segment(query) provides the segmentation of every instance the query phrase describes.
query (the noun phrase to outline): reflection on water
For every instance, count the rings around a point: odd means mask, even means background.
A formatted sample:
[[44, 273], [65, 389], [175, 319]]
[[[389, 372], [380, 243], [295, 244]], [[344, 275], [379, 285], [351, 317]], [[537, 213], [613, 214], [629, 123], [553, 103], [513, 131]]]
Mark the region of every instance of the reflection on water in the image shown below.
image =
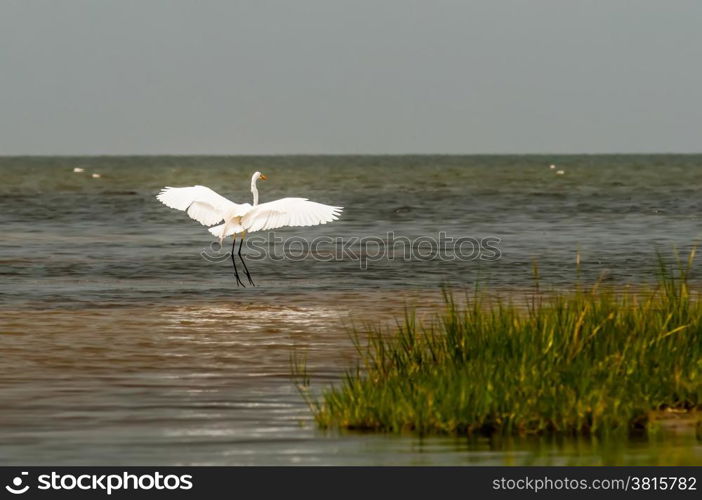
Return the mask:
[[[686, 248], [700, 236], [702, 156], [450, 157], [296, 157], [0, 158], [0, 446], [0, 464], [435, 464], [702, 463], [700, 444], [689, 431], [662, 431], [649, 439], [606, 444], [588, 440], [475, 440], [318, 432], [290, 378], [290, 352], [304, 352], [317, 387], [336, 382], [355, 357], [343, 323], [348, 321], [389, 321], [407, 302], [428, 306], [439, 300], [438, 285], [446, 283], [472, 288], [478, 275], [500, 289], [523, 290], [531, 284], [531, 260], [538, 259], [543, 284], [563, 287], [573, 283], [575, 250], [580, 249], [583, 280], [594, 279], [607, 270], [610, 282], [635, 284], [651, 278], [653, 249]], [[501, 238], [502, 258], [496, 262], [382, 260], [361, 271], [358, 262], [252, 261], [248, 265], [259, 287], [236, 290], [228, 263], [209, 263], [199, 256], [212, 240], [202, 226], [156, 202], [154, 196], [163, 185], [206, 184], [237, 201], [249, 201], [248, 179], [255, 169], [269, 174], [262, 200], [303, 195], [318, 201], [346, 207], [341, 221], [304, 230], [304, 236], [383, 236], [392, 230], [399, 236], [448, 235]], [[74, 166], [102, 172], [100, 180], [72, 173]], [[555, 177], [547, 167], [552, 162], [567, 169], [567, 175]]]

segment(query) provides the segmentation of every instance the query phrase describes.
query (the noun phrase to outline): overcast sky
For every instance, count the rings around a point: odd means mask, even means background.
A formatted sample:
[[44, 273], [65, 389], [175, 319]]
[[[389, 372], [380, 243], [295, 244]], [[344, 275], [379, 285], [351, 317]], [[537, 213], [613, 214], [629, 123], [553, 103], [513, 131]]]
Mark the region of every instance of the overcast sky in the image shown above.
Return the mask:
[[132, 154], [457, 153], [702, 152], [702, 0], [617, 0], [221, 0], [0, 0], [0, 154]]

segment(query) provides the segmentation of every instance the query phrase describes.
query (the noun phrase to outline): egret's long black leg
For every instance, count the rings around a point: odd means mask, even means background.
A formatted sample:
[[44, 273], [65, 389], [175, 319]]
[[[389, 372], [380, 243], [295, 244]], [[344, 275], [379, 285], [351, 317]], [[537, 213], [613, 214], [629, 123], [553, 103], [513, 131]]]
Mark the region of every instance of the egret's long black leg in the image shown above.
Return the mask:
[[246, 287], [240, 279], [235, 261], [235, 253], [236, 237], [234, 237], [233, 245], [232, 246], [231, 257], [235, 274], [237, 285], [239, 286]]
[[241, 254], [241, 249], [243, 245], [244, 238], [242, 237], [240, 241], [239, 250], [238, 249], [238, 254], [243, 265], [245, 273], [249, 282], [252, 286], [256, 286], [255, 285], [251, 277], [248, 269], [242, 255]]

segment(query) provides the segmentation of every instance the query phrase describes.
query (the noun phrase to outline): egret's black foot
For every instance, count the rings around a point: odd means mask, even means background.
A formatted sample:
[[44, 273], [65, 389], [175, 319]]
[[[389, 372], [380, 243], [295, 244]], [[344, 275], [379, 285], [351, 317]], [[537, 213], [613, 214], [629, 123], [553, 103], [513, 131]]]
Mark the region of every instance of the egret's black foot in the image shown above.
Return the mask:
[[232, 247], [231, 257], [233, 265], [234, 272], [235, 274], [235, 278], [237, 282], [237, 286], [245, 287], [244, 283], [242, 282], [238, 273], [237, 267], [235, 261], [235, 256], [234, 247], [236, 242], [235, 238]]
[[247, 267], [244, 259], [242, 255], [241, 254], [241, 248], [243, 244], [243, 237], [242, 239], [239, 246], [238, 255], [243, 265], [245, 274], [250, 284], [255, 287], [256, 286], [251, 277], [249, 271]]
[[240, 277], [236, 268], [235, 266], [234, 269], [234, 273], [236, 281], [238, 286], [245, 287], [245, 286]]
[[245, 273], [249, 283], [253, 286], [255, 287], [256, 286], [252, 279], [250, 275], [247, 270], [247, 272]]

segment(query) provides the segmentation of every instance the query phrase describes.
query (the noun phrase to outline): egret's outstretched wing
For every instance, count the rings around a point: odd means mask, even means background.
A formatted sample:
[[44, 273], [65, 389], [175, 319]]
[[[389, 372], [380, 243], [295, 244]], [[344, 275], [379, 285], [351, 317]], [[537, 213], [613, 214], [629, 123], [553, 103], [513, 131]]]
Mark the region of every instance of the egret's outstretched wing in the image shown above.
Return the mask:
[[338, 219], [343, 208], [316, 203], [303, 198], [285, 198], [265, 203], [252, 207], [241, 219], [241, 226], [249, 232], [272, 229], [287, 226], [308, 226], [328, 223]]
[[210, 226], [219, 222], [225, 218], [243, 215], [250, 208], [250, 204], [237, 204], [220, 195], [208, 187], [198, 185], [189, 187], [166, 187], [157, 195], [157, 199], [169, 207], [187, 212], [190, 217], [206, 226]]

